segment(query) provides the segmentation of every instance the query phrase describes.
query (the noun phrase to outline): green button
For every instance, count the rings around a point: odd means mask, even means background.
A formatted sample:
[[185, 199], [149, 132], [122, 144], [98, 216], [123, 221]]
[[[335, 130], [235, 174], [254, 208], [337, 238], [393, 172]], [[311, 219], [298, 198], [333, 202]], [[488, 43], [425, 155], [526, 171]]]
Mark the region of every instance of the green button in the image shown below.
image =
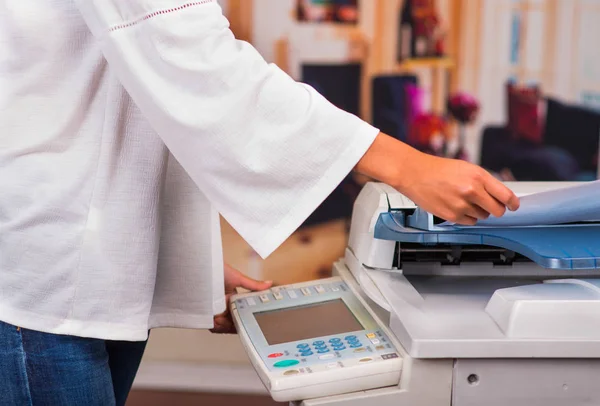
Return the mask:
[[274, 364], [274, 367], [281, 368], [290, 367], [299, 364], [299, 361], [295, 360], [282, 360], [284, 361], [280, 361]]

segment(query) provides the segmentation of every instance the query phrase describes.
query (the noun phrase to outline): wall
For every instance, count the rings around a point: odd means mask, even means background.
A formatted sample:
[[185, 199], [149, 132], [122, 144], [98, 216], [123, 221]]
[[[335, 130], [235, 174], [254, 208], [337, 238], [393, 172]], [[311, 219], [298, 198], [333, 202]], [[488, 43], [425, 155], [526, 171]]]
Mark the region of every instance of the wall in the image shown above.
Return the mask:
[[286, 35], [290, 30], [293, 24], [292, 15], [295, 0], [254, 0], [253, 29], [253, 44], [256, 48], [267, 61], [273, 63], [275, 62], [275, 43]]

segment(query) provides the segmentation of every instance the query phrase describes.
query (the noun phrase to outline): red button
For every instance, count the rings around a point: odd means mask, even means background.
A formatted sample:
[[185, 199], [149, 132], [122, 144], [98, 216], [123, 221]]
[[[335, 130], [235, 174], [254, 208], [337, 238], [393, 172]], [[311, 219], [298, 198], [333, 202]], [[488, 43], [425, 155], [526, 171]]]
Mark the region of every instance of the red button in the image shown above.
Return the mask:
[[267, 356], [270, 358], [277, 358], [283, 356], [283, 353], [274, 353]]

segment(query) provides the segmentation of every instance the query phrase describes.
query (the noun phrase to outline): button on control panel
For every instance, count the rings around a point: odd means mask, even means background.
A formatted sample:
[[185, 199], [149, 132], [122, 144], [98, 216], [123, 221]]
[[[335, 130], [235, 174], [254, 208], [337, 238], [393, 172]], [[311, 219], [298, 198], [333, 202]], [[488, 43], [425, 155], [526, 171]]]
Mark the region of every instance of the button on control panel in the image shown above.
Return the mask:
[[[336, 359], [343, 364], [345, 360], [365, 358], [365, 354], [369, 354], [370, 359], [374, 360], [378, 357], [371, 356], [379, 353], [384, 354], [388, 353], [391, 347], [387, 347], [381, 344], [382, 333], [379, 330], [374, 332], [367, 332], [338, 336], [327, 337], [322, 339], [317, 339], [311, 342], [303, 342], [295, 343], [289, 352], [298, 360], [303, 364], [310, 364], [315, 362], [330, 361]], [[379, 345], [372, 345], [376, 343]]]
[[277, 348], [278, 351], [270, 353], [271, 365], [277, 370], [282, 370], [281, 376], [291, 376], [299, 374], [309, 374], [334, 368], [344, 368], [356, 365], [368, 364], [390, 360], [399, 357], [395, 348], [388, 344], [387, 336], [379, 330], [367, 331], [324, 337], [316, 339], [282, 345], [282, 349]]
[[288, 360], [283, 360], [276, 363], [273, 365], [277, 368], [284, 368], [294, 366], [299, 364], [300, 362], [297, 360], [290, 359]]
[[274, 288], [270, 291], [272, 291], [273, 296], [275, 300], [283, 300], [283, 295], [280, 290], [281, 289]]

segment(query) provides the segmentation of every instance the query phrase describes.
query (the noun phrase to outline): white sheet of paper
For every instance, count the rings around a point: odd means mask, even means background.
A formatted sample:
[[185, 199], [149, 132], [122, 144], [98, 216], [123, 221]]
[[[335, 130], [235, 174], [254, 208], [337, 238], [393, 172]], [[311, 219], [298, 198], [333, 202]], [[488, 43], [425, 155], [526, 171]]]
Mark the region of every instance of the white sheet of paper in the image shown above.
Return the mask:
[[[566, 223], [596, 221], [600, 221], [600, 181], [593, 181], [570, 187], [523, 196], [520, 200], [520, 207], [516, 212], [507, 211], [504, 216], [498, 218], [492, 217], [478, 222], [475, 226], [490, 227], [554, 225]], [[458, 226], [451, 223], [442, 223], [446, 225]]]

